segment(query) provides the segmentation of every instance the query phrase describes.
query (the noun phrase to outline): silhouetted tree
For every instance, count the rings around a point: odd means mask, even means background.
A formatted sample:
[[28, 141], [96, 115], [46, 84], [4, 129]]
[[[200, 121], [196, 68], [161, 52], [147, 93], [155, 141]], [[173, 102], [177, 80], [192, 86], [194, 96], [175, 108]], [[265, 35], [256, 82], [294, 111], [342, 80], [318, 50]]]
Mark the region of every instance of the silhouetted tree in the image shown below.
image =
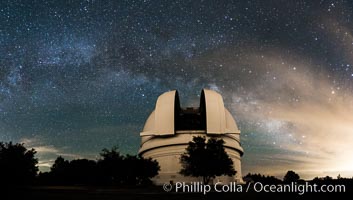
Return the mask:
[[283, 182], [279, 179], [273, 176], [267, 176], [259, 174], [254, 174], [248, 173], [247, 175], [243, 177], [244, 180], [248, 182], [260, 182], [264, 184], [279, 184]]
[[[69, 181], [68, 172], [70, 162], [64, 159], [63, 157], [59, 156], [55, 161], [52, 167], [51, 168], [51, 172], [49, 176], [51, 175], [52, 176], [51, 178], [57, 183], [64, 183]], [[44, 175], [43, 173], [42, 176]], [[48, 176], [47, 174], [46, 176]]]
[[50, 172], [43, 172], [45, 173], [40, 172], [38, 176], [38, 180], [42, 183], [51, 184], [65, 184], [69, 183], [70, 179], [69, 174], [69, 166], [70, 162], [67, 160], [65, 160], [62, 156], [58, 156], [54, 162], [54, 163], [50, 169]]
[[283, 179], [283, 180], [285, 183], [298, 182], [298, 181], [300, 178], [300, 176], [298, 174], [291, 170], [289, 170], [285, 175]]
[[235, 175], [236, 171], [234, 169], [232, 160], [229, 157], [224, 148], [224, 141], [211, 138], [206, 143], [206, 139], [203, 137], [194, 137], [193, 141], [189, 142], [188, 146], [185, 153], [181, 155], [180, 161], [182, 166], [180, 173], [186, 176], [202, 177], [204, 184], [208, 184], [211, 179], [217, 176], [226, 175], [230, 176]]
[[123, 174], [122, 178], [124, 183], [128, 185], [136, 185], [137, 183], [137, 177], [138, 173], [141, 173], [137, 170], [141, 169], [139, 165], [140, 164], [138, 158], [135, 156], [128, 155], [124, 158], [123, 159]]
[[157, 175], [160, 168], [157, 161], [150, 159], [146, 159], [139, 156], [133, 156], [129, 155], [125, 156], [121, 156], [119, 152], [117, 147], [113, 147], [111, 150], [103, 149], [101, 154], [102, 158], [98, 162], [98, 167], [100, 178], [103, 183], [113, 184], [117, 184], [138, 185], [148, 183], [149, 179]]
[[329, 176], [326, 176], [322, 179], [325, 181], [332, 181], [333, 179], [333, 178]]
[[100, 153], [102, 159], [98, 160], [98, 170], [99, 178], [102, 183], [115, 184], [121, 184], [123, 180], [122, 179], [122, 175], [124, 174], [123, 165], [123, 156], [121, 156], [119, 152], [117, 147], [113, 147], [111, 150], [105, 149], [102, 150], [102, 153]]
[[84, 159], [77, 159], [70, 161], [64, 159], [63, 157], [59, 156], [55, 161], [53, 165], [49, 174], [44, 173], [40, 174], [40, 179], [47, 182], [54, 184], [86, 184], [91, 185], [97, 183], [97, 165], [96, 161], [92, 160]]
[[141, 169], [140, 167], [140, 173], [138, 174], [138, 178], [139, 184], [143, 184], [148, 183], [150, 182], [150, 178], [152, 178], [155, 176], [157, 176], [160, 169], [159, 163], [155, 160], [152, 160], [152, 158], [145, 158], [139, 157]]
[[131, 185], [135, 185], [148, 184], [150, 179], [151, 178], [157, 175], [160, 168], [158, 162], [150, 158], [146, 159], [140, 156], [134, 156], [128, 155], [124, 158], [123, 162], [124, 168], [124, 183]]
[[22, 144], [13, 144], [12, 142], [6, 143], [0, 142], [0, 185], [22, 185], [31, 183], [34, 179], [37, 173], [38, 169], [37, 165], [38, 161], [35, 157], [36, 151], [33, 149], [29, 150]]
[[68, 174], [67, 174], [70, 178], [70, 182], [74, 184], [95, 184], [96, 182], [97, 172], [96, 168], [97, 164], [95, 161], [86, 159], [78, 159], [70, 161], [68, 168]]
[[59, 156], [55, 161], [52, 167], [51, 166], [51, 170], [53, 173], [57, 173], [60, 174], [67, 170], [70, 163], [68, 162], [70, 161], [65, 160], [63, 157]]

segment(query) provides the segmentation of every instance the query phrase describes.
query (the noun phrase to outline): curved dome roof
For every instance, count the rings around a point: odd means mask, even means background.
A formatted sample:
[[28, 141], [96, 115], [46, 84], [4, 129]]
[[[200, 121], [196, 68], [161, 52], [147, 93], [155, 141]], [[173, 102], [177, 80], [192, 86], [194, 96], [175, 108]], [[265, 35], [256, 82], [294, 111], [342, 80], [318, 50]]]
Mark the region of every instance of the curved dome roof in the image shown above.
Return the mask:
[[[200, 122], [202, 125], [204, 119], [205, 126], [200, 125], [199, 127], [205, 127], [203, 128], [199, 128], [205, 130], [207, 134], [219, 134], [236, 133], [240, 133], [237, 125], [234, 119], [228, 110], [224, 106], [223, 100], [222, 96], [218, 93], [211, 90], [203, 89], [201, 93], [200, 106], [199, 108], [194, 108], [192, 111], [197, 118], [202, 122]], [[183, 110], [180, 106], [178, 94], [179, 93], [175, 90], [166, 92], [159, 96], [156, 103], [155, 109], [150, 115], [146, 121], [144, 127], [143, 132], [141, 132], [141, 136], [154, 135], [171, 135], [175, 134], [177, 127], [176, 125], [179, 119], [184, 115], [182, 109]]]

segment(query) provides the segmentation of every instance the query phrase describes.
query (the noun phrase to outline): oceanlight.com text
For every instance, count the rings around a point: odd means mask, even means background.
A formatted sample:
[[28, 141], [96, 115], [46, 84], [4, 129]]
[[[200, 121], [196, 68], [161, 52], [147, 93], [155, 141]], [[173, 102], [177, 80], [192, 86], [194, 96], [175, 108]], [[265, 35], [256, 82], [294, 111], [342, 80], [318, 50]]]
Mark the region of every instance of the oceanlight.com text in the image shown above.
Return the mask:
[[283, 193], [281, 192], [288, 193], [297, 193], [301, 195], [305, 194], [306, 193], [320, 193], [318, 192], [326, 193], [324, 192], [331, 193], [336, 193], [345, 192], [345, 185], [323, 185], [311, 184], [307, 182], [304, 184], [298, 184], [295, 182], [293, 182], [289, 184], [281, 184], [275, 185], [267, 184], [263, 184], [260, 182], [255, 182], [252, 187], [255, 192], [263, 192], [270, 193], [268, 192], [276, 193], [274, 192]]

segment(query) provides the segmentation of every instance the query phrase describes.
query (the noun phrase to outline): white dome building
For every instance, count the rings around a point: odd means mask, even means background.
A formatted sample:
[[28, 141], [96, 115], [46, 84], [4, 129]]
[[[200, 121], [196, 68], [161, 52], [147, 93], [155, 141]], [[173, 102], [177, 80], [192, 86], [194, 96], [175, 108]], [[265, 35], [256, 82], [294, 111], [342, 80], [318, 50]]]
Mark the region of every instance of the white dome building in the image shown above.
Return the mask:
[[196, 108], [191, 107], [183, 108], [180, 107], [178, 93], [176, 90], [167, 92], [159, 96], [155, 106], [155, 110], [151, 113], [146, 122], [143, 130], [140, 134], [141, 138], [141, 144], [139, 152], [140, 155], [147, 158], [150, 157], [158, 161], [161, 168], [158, 176], [152, 179], [155, 184], [162, 184], [172, 182], [182, 182], [201, 181], [203, 178], [187, 177], [179, 174], [181, 167], [180, 160], [180, 156], [184, 153], [187, 146], [194, 136], [214, 137], [225, 140], [224, 146], [227, 153], [233, 162], [234, 168], [237, 172], [234, 177], [226, 176], [217, 177], [212, 181], [215, 183], [220, 181], [224, 183], [235, 182], [242, 183], [241, 162], [241, 157], [244, 153], [240, 143], [240, 132], [235, 121], [230, 113], [224, 106], [223, 99], [221, 95], [214, 91], [204, 89], [201, 94], [200, 107]]

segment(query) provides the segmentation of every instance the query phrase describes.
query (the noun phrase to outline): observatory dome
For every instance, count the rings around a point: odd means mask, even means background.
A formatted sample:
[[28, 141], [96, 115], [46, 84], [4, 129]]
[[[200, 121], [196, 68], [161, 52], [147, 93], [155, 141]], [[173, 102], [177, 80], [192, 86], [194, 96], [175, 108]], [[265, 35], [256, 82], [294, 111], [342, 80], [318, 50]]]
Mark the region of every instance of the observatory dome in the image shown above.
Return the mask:
[[225, 108], [222, 96], [218, 93], [212, 90], [202, 89], [199, 107], [188, 107], [184, 108], [180, 107], [180, 102], [177, 90], [170, 91], [163, 94], [158, 97], [155, 108], [146, 120], [143, 130], [140, 134], [141, 138], [141, 144], [139, 154], [144, 157], [150, 157], [157, 160], [161, 168], [158, 176], [152, 180], [157, 184], [163, 184], [167, 182], [184, 181], [197, 181], [196, 178], [182, 176], [179, 172], [181, 168], [179, 161], [181, 154], [183, 154], [189, 142], [196, 136], [203, 136], [207, 138], [213, 137], [225, 140], [224, 147], [233, 162], [234, 168], [237, 172], [234, 177], [223, 176], [217, 178], [213, 181], [231, 182], [235, 181], [242, 182], [241, 173], [241, 157], [244, 153], [240, 143], [240, 131], [234, 119], [229, 111]]

